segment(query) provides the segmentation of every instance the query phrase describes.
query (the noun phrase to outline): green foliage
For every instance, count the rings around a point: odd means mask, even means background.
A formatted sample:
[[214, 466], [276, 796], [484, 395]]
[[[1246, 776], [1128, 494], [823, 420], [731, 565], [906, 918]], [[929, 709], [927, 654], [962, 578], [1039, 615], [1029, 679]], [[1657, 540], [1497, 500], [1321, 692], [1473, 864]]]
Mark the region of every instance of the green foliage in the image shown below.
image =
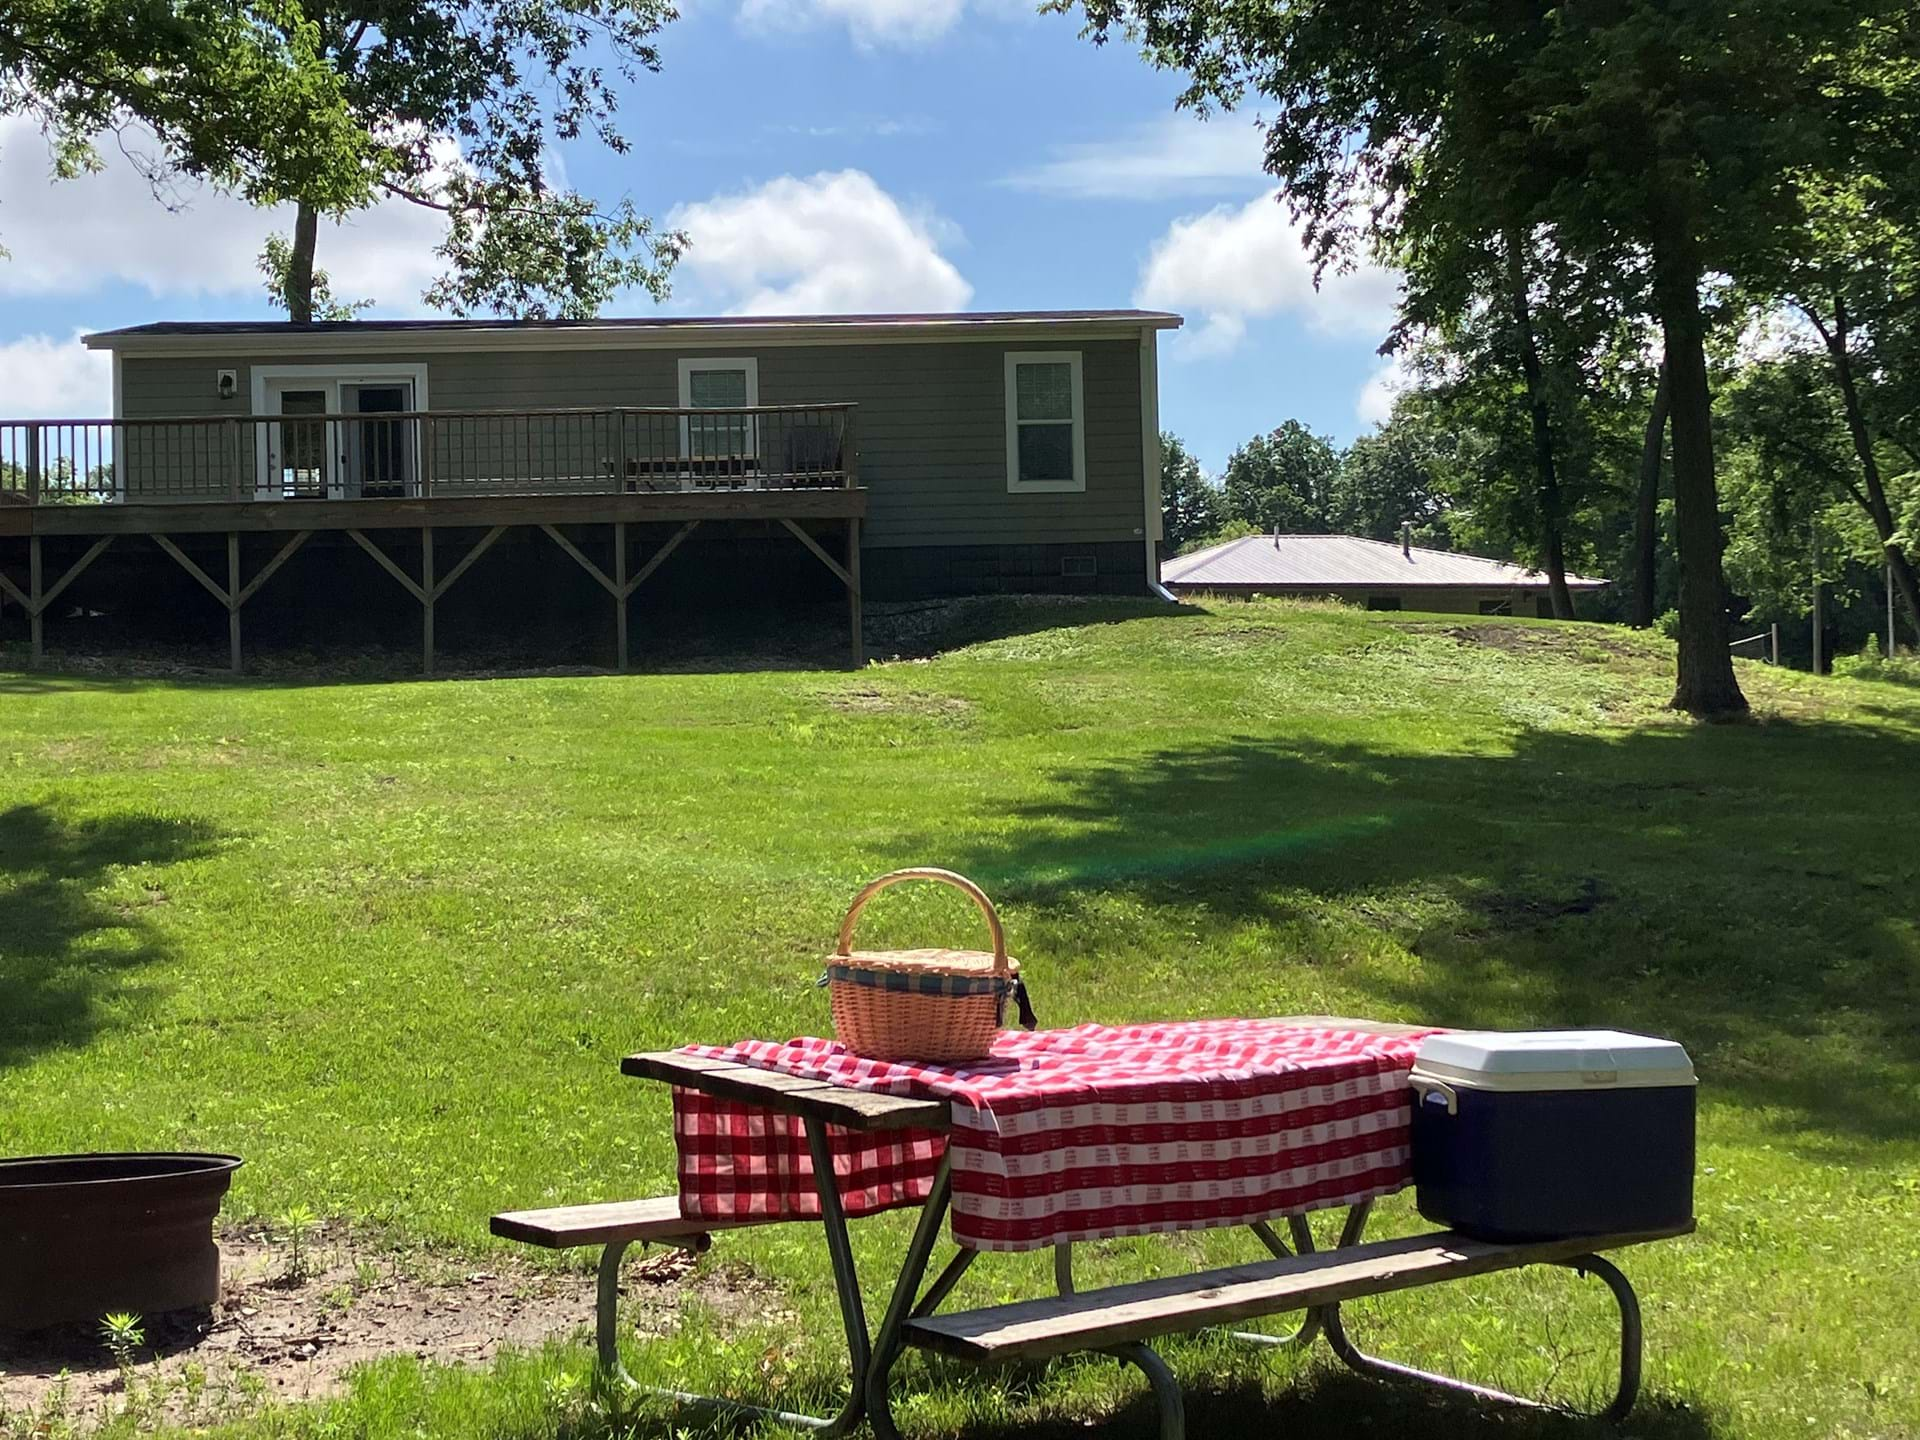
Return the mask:
[[1384, 541], [1399, 540], [1403, 526], [1411, 526], [1415, 542], [1430, 548], [1449, 548], [1451, 539], [1447, 519], [1456, 500], [1452, 488], [1458, 482], [1461, 466], [1461, 439], [1424, 395], [1415, 394], [1398, 400], [1388, 422], [1355, 439], [1342, 455], [1330, 506], [1330, 517], [1336, 531]]
[[101, 1340], [112, 1355], [117, 1366], [124, 1374], [131, 1370], [137, 1350], [145, 1343], [145, 1332], [141, 1317], [133, 1312], [111, 1312], [101, 1318], [98, 1329]]
[[372, 191], [443, 212], [449, 228], [437, 252], [447, 265], [425, 294], [428, 302], [457, 314], [498, 313], [530, 318], [593, 316], [617, 292], [638, 287], [660, 298], [685, 237], [660, 233], [623, 197], [606, 205], [563, 185], [552, 171], [556, 145], [589, 135], [616, 154], [630, 154], [630, 144], [617, 126], [618, 84], [660, 67], [653, 36], [675, 13], [666, 0], [537, 0], [476, 6], [465, 0], [428, 0], [397, 7], [380, 0], [299, 0], [325, 34], [325, 55], [354, 118], [377, 143], [370, 165]]
[[[322, 322], [350, 321], [372, 308], [375, 302], [370, 299], [339, 301], [333, 294], [330, 277], [325, 270], [315, 269], [310, 276], [310, 320]], [[292, 246], [287, 237], [276, 233], [267, 237], [257, 267], [262, 276], [270, 303], [284, 309], [287, 303], [288, 274], [292, 261]]]
[[1888, 683], [1920, 688], [1920, 655], [1910, 654], [1887, 656], [1880, 645], [1871, 642], [1857, 654], [1835, 656], [1832, 665], [1832, 674], [1837, 677]]
[[1168, 431], [1160, 435], [1163, 546], [1172, 553], [1181, 553], [1192, 547], [1195, 541], [1214, 532], [1220, 523], [1221, 497], [1219, 489], [1207, 479], [1197, 459], [1188, 452], [1180, 439]]
[[1314, 434], [1298, 421], [1290, 419], [1268, 434], [1254, 437], [1230, 455], [1222, 480], [1224, 517], [1245, 523], [1262, 532], [1325, 533], [1331, 530], [1335, 484], [1340, 470], [1340, 457], [1329, 438]]
[[201, 178], [263, 206], [301, 197], [327, 209], [364, 205], [373, 195], [367, 166], [376, 144], [349, 112], [343, 81], [328, 62], [322, 27], [287, 0], [0, 0], [0, 113], [25, 113], [49, 135], [53, 173], [68, 177], [98, 166], [92, 136], [134, 120], [151, 128], [163, 145], [150, 176], [158, 186], [175, 173]]

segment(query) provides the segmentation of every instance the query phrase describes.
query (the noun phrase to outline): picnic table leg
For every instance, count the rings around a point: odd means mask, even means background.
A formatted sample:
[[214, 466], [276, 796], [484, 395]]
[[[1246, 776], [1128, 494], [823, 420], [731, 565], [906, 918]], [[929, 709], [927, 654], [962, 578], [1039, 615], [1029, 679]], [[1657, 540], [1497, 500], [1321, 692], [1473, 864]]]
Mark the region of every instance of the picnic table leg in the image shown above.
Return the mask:
[[[1279, 1349], [1307, 1348], [1320, 1333], [1321, 1325], [1318, 1310], [1310, 1308], [1305, 1312], [1301, 1324], [1289, 1334], [1275, 1335], [1250, 1331], [1230, 1331], [1231, 1338], [1262, 1348]], [[1293, 1252], [1267, 1221], [1256, 1221], [1249, 1227], [1276, 1259], [1292, 1258]], [[1305, 1222], [1305, 1216], [1291, 1216], [1289, 1221], [1294, 1224], [1296, 1237]], [[1307, 1251], [1312, 1247], [1310, 1233]]]
[[[1642, 1321], [1637, 1297], [1623, 1273], [1608, 1260], [1594, 1254], [1554, 1263], [1581, 1276], [1594, 1275], [1608, 1287], [1616, 1302], [1621, 1318], [1619, 1380], [1612, 1400], [1591, 1417], [1613, 1422], [1623, 1420], [1634, 1406], [1641, 1382], [1643, 1345]], [[1319, 1321], [1336, 1356], [1352, 1370], [1368, 1377], [1422, 1382], [1459, 1394], [1534, 1409], [1568, 1411], [1569, 1407], [1552, 1405], [1376, 1357], [1360, 1349], [1346, 1333], [1337, 1303], [1319, 1309]], [[1342, 1248], [1359, 1243], [1371, 1203], [1364, 1203], [1351, 1210], [1339, 1244]]]
[[[1161, 1356], [1149, 1346], [1140, 1342], [1130, 1342], [1108, 1348], [1105, 1352], [1141, 1370], [1148, 1381], [1159, 1414], [1161, 1440], [1185, 1440], [1184, 1399], [1176, 1376]], [[1062, 1296], [1075, 1293], [1072, 1269], [1072, 1242], [1061, 1242], [1054, 1247], [1056, 1288]]]
[[[951, 1152], [949, 1148], [941, 1159], [879, 1329], [873, 1339], [871, 1364], [866, 1381], [866, 1415], [878, 1440], [903, 1440], [891, 1414], [888, 1390], [890, 1372], [902, 1348], [900, 1338], [907, 1319], [915, 1310], [917, 1297], [951, 1199]], [[948, 1289], [964, 1267], [957, 1261], [950, 1264], [935, 1285], [948, 1280]]]
[[640, 1386], [625, 1369], [619, 1357], [617, 1338], [618, 1269], [628, 1242], [615, 1242], [605, 1246], [600, 1263], [597, 1317], [598, 1375], [630, 1390], [668, 1400], [686, 1408], [717, 1415], [774, 1421], [833, 1439], [851, 1433], [864, 1418], [871, 1346], [843, 1208], [839, 1194], [824, 1122], [808, 1119], [806, 1126], [821, 1214], [847, 1342], [851, 1373], [851, 1392], [840, 1413], [830, 1418], [791, 1412], [682, 1391]]

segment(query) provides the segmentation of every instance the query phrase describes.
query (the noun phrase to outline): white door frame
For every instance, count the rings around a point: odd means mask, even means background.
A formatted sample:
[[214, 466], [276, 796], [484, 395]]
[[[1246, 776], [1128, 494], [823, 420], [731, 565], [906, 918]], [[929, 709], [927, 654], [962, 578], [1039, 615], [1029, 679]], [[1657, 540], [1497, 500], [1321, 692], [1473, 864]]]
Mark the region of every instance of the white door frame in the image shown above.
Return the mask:
[[[347, 364], [254, 366], [251, 370], [251, 414], [263, 418], [255, 422], [256, 497], [277, 499], [279, 487], [269, 465], [269, 423], [279, 412], [268, 408], [270, 399], [285, 388], [324, 390], [328, 415], [341, 413], [343, 385], [411, 383], [414, 411], [429, 409], [427, 367], [426, 363]], [[328, 499], [347, 498], [343, 468], [339, 463], [337, 422], [328, 421], [324, 457]], [[419, 476], [419, 434], [415, 433], [414, 477]]]

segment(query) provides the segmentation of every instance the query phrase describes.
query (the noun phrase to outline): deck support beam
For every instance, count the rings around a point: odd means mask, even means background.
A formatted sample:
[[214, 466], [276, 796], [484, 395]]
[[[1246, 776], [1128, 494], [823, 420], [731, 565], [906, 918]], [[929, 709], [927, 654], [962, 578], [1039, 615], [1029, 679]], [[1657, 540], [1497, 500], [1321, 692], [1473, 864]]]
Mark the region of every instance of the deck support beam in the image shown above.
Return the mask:
[[4, 575], [0, 573], [0, 591], [22, 606], [29, 616], [31, 665], [38, 666], [44, 658], [44, 612], [59, 596], [112, 542], [112, 536], [101, 537], [49, 588], [44, 587], [44, 567], [41, 536], [29, 536], [29, 588], [24, 593]]
[[630, 579], [626, 573], [628, 555], [625, 522], [613, 522], [614, 576], [610, 577], [551, 523], [539, 527], [592, 578], [614, 600], [616, 612], [617, 670], [623, 673], [629, 668], [629, 602], [632, 595], [701, 523], [698, 519], [687, 521], [660, 547]]
[[851, 643], [851, 667], [857, 669], [865, 664], [862, 628], [862, 591], [860, 569], [859, 518], [851, 517], [848, 521], [846, 562], [844, 566], [830, 555], [822, 545], [799, 524], [790, 518], [780, 517], [780, 523], [827, 567], [842, 583], [848, 591]]
[[228, 611], [230, 670], [236, 674], [243, 673], [241, 612], [245, 605], [309, 537], [310, 531], [297, 531], [250, 582], [241, 583], [240, 534], [232, 530], [226, 535], [227, 585], [221, 586], [164, 535], [156, 532], [152, 537], [157, 545], [173, 559]]
[[865, 666], [863, 631], [863, 594], [861, 566], [861, 520], [853, 516], [848, 521], [847, 553], [846, 568], [849, 574], [848, 592], [851, 648], [851, 667], [857, 671]]
[[423, 674], [433, 675], [435, 660], [435, 608], [437, 603], [480, 557], [495, 543], [508, 527], [496, 524], [442, 579], [436, 581], [434, 540], [432, 527], [422, 527], [422, 580], [417, 582], [361, 531], [349, 528], [345, 533], [407, 591], [422, 607]]
[[626, 523], [616, 521], [613, 526], [613, 546], [616, 626], [616, 669], [623, 674], [629, 669], [629, 603], [631, 592], [627, 587], [628, 540]]

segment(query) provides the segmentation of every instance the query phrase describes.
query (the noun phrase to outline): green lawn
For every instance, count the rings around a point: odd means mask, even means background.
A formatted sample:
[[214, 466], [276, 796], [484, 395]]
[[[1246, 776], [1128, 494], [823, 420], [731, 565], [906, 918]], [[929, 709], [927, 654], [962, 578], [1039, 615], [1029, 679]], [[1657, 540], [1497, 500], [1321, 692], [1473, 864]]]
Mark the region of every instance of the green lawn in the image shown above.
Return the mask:
[[[175, 1146], [235, 1149], [248, 1157], [229, 1209], [272, 1216], [294, 1206], [383, 1223], [411, 1244], [481, 1248], [493, 1209], [664, 1192], [673, 1180], [665, 1095], [616, 1073], [625, 1051], [824, 1028], [818, 962], [857, 883], [901, 863], [943, 863], [978, 877], [999, 899], [1046, 1024], [1318, 1011], [1477, 1025], [1615, 1025], [1676, 1035], [1701, 1071], [1699, 1235], [1625, 1257], [1647, 1307], [1649, 1396], [1629, 1433], [1658, 1437], [1920, 1436], [1920, 1372], [1912, 1354], [1920, 1249], [1920, 690], [1742, 668], [1758, 720], [1703, 728], [1667, 716], [1671, 655], [1659, 642], [1611, 630], [1237, 603], [1201, 613], [1119, 604], [1003, 608], [1004, 638], [869, 670], [333, 685], [118, 681], [0, 671], [0, 1153]], [[1604, 1378], [1606, 1312], [1595, 1286], [1543, 1271], [1361, 1306], [1357, 1328], [1389, 1354], [1524, 1390], [1577, 1396]], [[577, 1342], [471, 1374], [399, 1360], [370, 1369], [345, 1401], [255, 1416], [245, 1434], [547, 1436], [601, 1433], [561, 1379], [587, 1367]], [[1168, 1347], [1189, 1388], [1195, 1437], [1280, 1425], [1297, 1435], [1570, 1433], [1568, 1425], [1416, 1401], [1382, 1387], [1203, 1340]], [[635, 1372], [761, 1394], [770, 1369], [788, 1401], [822, 1401], [834, 1383], [832, 1291], [814, 1233], [788, 1227], [722, 1240], [711, 1263], [744, 1263], [785, 1285], [806, 1333], [701, 1331], [634, 1351]], [[988, 1376], [908, 1360], [899, 1374], [927, 1394], [902, 1408], [914, 1435], [1150, 1434], [1139, 1381], [1104, 1359]], [[1083, 1283], [1254, 1254], [1237, 1235], [1088, 1246]], [[878, 941], [968, 936], [976, 922], [958, 896], [905, 891], [870, 911]], [[978, 1264], [957, 1298], [978, 1303], [1045, 1286], [1041, 1260]], [[855, 1227], [875, 1305], [906, 1232], [899, 1215]], [[1385, 1229], [1419, 1224], [1404, 1196], [1384, 1208]]]

